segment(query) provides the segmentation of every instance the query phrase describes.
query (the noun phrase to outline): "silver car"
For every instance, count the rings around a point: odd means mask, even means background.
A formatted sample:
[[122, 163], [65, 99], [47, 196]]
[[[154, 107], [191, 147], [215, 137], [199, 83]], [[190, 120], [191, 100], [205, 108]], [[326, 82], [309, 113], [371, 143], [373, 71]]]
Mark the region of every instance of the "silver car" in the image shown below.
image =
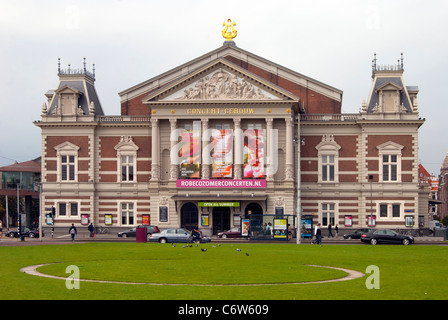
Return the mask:
[[[148, 235], [148, 242], [171, 243], [190, 243], [194, 241], [191, 236], [191, 232], [185, 230], [180, 228], [173, 228], [164, 230], [159, 233]], [[210, 238], [206, 236], [201, 236], [200, 242], [211, 242]]]

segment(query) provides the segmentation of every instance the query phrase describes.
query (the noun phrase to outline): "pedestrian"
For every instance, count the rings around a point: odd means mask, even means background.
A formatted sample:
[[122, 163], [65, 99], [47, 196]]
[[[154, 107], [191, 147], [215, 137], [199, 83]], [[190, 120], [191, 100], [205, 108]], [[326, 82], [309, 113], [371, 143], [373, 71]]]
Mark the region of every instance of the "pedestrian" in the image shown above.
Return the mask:
[[94, 237], [94, 228], [92, 223], [90, 223], [90, 225], [88, 227], [89, 233], [90, 231], [90, 236], [91, 238]]
[[72, 241], [76, 240], [75, 239], [75, 235], [77, 235], [77, 230], [73, 223], [72, 224], [72, 225], [69, 230], [69, 233], [71, 236]]
[[317, 239], [316, 244], [320, 244], [321, 248], [322, 246], [322, 236], [321, 232], [320, 223], [318, 223], [316, 233], [316, 237]]
[[0, 221], [0, 238], [4, 237], [3, 236], [2, 230], [3, 224], [1, 218]]
[[337, 240], [338, 238], [338, 229], [339, 231], [338, 226], [336, 223], [335, 230], [335, 236]]
[[329, 223], [328, 228], [328, 238], [329, 238], [331, 237], [329, 236], [334, 237], [332, 233], [332, 227], [331, 223]]

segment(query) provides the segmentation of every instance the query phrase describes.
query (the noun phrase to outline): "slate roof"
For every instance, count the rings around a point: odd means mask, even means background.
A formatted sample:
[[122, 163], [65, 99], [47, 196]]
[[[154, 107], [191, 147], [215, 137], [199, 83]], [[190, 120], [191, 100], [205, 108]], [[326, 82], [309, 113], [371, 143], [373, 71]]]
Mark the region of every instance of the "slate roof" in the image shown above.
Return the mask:
[[[95, 115], [104, 115], [104, 113], [98, 96], [94, 85], [91, 81], [87, 81], [86, 77], [76, 77], [64, 76], [61, 80], [59, 84], [58, 89], [62, 88], [65, 86], [75, 89], [81, 93], [79, 99], [78, 104], [83, 110], [85, 115], [89, 115], [89, 104], [93, 101], [95, 109]], [[58, 102], [59, 94], [55, 93], [50, 104], [49, 109], [49, 114], [51, 114]], [[54, 91], [57, 92], [57, 90]]]
[[412, 103], [409, 98], [408, 91], [413, 91], [417, 90], [418, 92], [418, 87], [406, 87], [403, 82], [402, 78], [398, 76], [393, 76], [389, 77], [375, 77], [374, 80], [372, 94], [369, 101], [368, 108], [368, 112], [373, 112], [373, 108], [374, 108], [376, 104], [379, 104], [379, 94], [377, 91], [377, 89], [389, 83], [392, 83], [400, 88], [400, 104], [404, 103], [404, 106], [408, 112], [412, 112]]

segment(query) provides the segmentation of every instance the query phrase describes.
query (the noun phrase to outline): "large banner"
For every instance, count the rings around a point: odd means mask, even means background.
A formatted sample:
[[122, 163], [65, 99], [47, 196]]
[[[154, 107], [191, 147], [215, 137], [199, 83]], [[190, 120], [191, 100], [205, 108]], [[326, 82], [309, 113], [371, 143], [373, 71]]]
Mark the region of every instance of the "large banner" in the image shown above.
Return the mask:
[[201, 154], [200, 135], [200, 130], [184, 130], [178, 138], [180, 146], [179, 145], [180, 149], [178, 155], [180, 162], [179, 178], [200, 178], [200, 158]]
[[221, 134], [213, 136], [212, 145], [212, 151], [211, 155], [212, 159], [212, 178], [232, 178], [233, 160], [233, 130], [229, 129], [225, 129], [223, 130], [219, 130]]
[[264, 168], [265, 162], [265, 129], [249, 129], [244, 131], [244, 149], [243, 153], [244, 161], [244, 178], [265, 178], [265, 172]]

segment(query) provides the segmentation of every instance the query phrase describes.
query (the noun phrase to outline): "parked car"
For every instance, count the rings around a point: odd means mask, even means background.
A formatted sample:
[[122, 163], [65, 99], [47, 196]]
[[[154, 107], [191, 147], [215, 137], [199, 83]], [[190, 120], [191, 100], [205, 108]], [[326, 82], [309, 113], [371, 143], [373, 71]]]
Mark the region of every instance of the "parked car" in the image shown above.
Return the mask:
[[[135, 227], [128, 230], [118, 232], [118, 237], [126, 238], [127, 237], [136, 237], [136, 231], [137, 227]], [[147, 235], [160, 232], [159, 228], [156, 226], [138, 226], [141, 227], [145, 227], [147, 230]]]
[[[170, 229], [164, 230], [159, 233], [150, 234], [148, 237], [149, 242], [172, 243], [189, 243], [193, 242], [191, 235], [191, 232], [185, 230], [180, 228], [172, 228]], [[209, 242], [211, 241], [209, 237], [201, 235], [200, 242]]]
[[221, 232], [220, 232], [216, 235], [220, 238], [240, 238], [241, 236], [241, 231], [239, 227], [234, 227], [227, 231]]
[[407, 245], [414, 243], [414, 238], [411, 236], [399, 234], [394, 231], [385, 229], [378, 229], [380, 230], [375, 230], [361, 236], [361, 241], [367, 243], [371, 243], [369, 244], [375, 245], [379, 243], [393, 243]]
[[[38, 238], [39, 236], [39, 230], [37, 229], [30, 229], [26, 227], [20, 236], [23, 236], [31, 238]], [[6, 237], [15, 238], [19, 237], [19, 235], [18, 230], [10, 230], [12, 231], [8, 231], [5, 235]], [[42, 230], [42, 237], [44, 237], [44, 233]]]
[[343, 235], [344, 239], [360, 239], [362, 235], [367, 233], [371, 231], [371, 229], [369, 228], [361, 228], [363, 229], [358, 229], [353, 231], [353, 232], [346, 234]]

